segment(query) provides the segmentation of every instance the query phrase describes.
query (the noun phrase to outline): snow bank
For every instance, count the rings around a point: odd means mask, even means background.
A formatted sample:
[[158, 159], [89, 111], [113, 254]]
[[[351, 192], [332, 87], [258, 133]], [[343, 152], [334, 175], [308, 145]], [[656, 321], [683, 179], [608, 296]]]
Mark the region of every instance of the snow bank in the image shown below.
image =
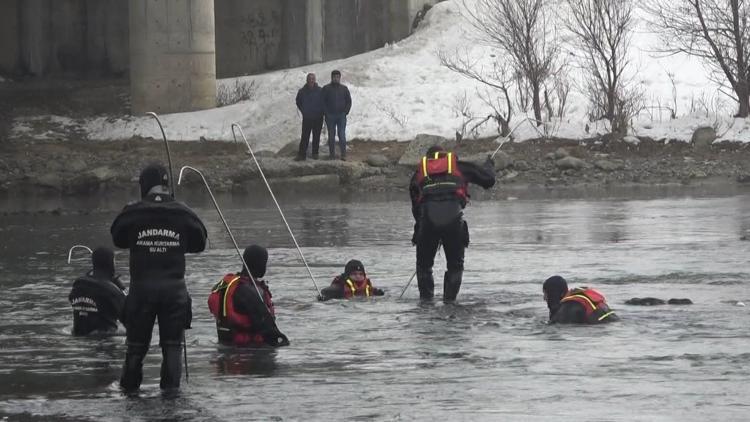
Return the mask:
[[[478, 44], [470, 26], [461, 16], [458, 0], [449, 0], [438, 4], [431, 10], [417, 32], [401, 42], [350, 58], [237, 79], [246, 82], [254, 81], [257, 90], [253, 100], [221, 108], [198, 112], [164, 115], [162, 119], [169, 139], [194, 140], [204, 137], [210, 140], [232, 140], [231, 123], [238, 122], [258, 149], [276, 150], [298, 138], [301, 118], [294, 104], [296, 92], [304, 83], [306, 72], [316, 72], [320, 85], [327, 83], [331, 69], [340, 69], [343, 74], [342, 82], [349, 86], [353, 99], [353, 108], [348, 120], [348, 137], [378, 140], [407, 140], [422, 132], [452, 137], [463, 121], [454, 110], [458, 98], [467, 93], [470, 107], [476, 115], [486, 115], [490, 111], [476, 96], [477, 90], [485, 91], [481, 85], [456, 74], [441, 66], [436, 51], [464, 51], [488, 63], [497, 52]], [[708, 79], [706, 69], [695, 59], [685, 56], [656, 57], [650, 52], [658, 42], [655, 35], [646, 31], [646, 24], [640, 23], [632, 45], [632, 78], [645, 91], [647, 108], [635, 119], [633, 134], [657, 138], [689, 140], [695, 128], [705, 125], [716, 126], [722, 139], [750, 141], [750, 134], [746, 122], [717, 116], [731, 116], [734, 106]], [[122, 139], [138, 136], [160, 138], [158, 128], [150, 118], [140, 116], [117, 119], [106, 117], [93, 119], [83, 126], [91, 139]], [[587, 122], [585, 97], [575, 92], [570, 93], [566, 117], [541, 128], [547, 135], [577, 139], [607, 132], [602, 122]], [[514, 134], [519, 139], [539, 137], [539, 129], [523, 121]], [[579, 83], [587, 76], [585, 70], [572, 68], [570, 74], [573, 83]], [[480, 136], [491, 136], [497, 133], [495, 125], [487, 124], [480, 129]], [[219, 85], [233, 86], [236, 79], [218, 80]], [[670, 119], [671, 110], [676, 106], [677, 119]], [[522, 121], [517, 112], [513, 126]]]

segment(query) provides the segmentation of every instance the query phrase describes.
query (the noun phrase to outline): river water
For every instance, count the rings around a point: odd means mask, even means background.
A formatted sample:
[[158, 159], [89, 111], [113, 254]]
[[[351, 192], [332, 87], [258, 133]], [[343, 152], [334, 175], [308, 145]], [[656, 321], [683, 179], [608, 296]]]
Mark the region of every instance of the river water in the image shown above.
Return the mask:
[[[124, 338], [80, 339], [70, 337], [71, 312], [67, 297], [73, 279], [89, 267], [84, 254], [68, 266], [66, 252], [72, 244], [109, 244], [108, 227], [117, 211], [114, 205], [86, 215], [9, 215], [0, 221], [0, 420], [140, 421], [145, 420], [379, 420], [682, 421], [749, 421], [750, 397], [746, 390], [750, 376], [750, 292], [748, 288], [750, 242], [740, 240], [750, 228], [750, 196], [686, 197], [475, 201], [466, 211], [473, 239], [467, 254], [464, 284], [457, 305], [420, 305], [415, 282], [402, 300], [397, 297], [414, 269], [414, 249], [410, 246], [411, 218], [408, 203], [369, 198], [365, 201], [304, 201], [284, 208], [320, 287], [326, 286], [350, 258], [362, 259], [374, 284], [387, 290], [386, 297], [365, 301], [315, 302], [315, 290], [276, 212], [266, 202], [247, 198], [221, 198], [228, 221], [242, 247], [257, 241], [270, 249], [268, 274], [281, 330], [289, 336], [292, 346], [276, 350], [234, 350], [217, 347], [214, 323], [205, 303], [210, 288], [224, 273], [240, 268], [229, 238], [210, 204], [188, 200], [206, 222], [212, 240], [209, 251], [189, 257], [187, 279], [194, 302], [193, 329], [187, 333], [190, 378], [177, 398], [161, 397], [158, 386], [160, 356], [157, 335], [146, 363], [144, 389], [139, 398], [123, 398], [116, 386], [124, 353]], [[614, 325], [579, 327], [547, 325], [540, 283], [553, 273], [565, 276], [571, 285], [589, 285], [603, 292], [622, 320]], [[635, 307], [623, 303], [635, 296], [688, 297], [696, 303], [690, 306]], [[118, 268], [127, 276], [127, 253], [120, 251], [116, 257]], [[442, 292], [443, 259], [437, 259], [437, 292]]]

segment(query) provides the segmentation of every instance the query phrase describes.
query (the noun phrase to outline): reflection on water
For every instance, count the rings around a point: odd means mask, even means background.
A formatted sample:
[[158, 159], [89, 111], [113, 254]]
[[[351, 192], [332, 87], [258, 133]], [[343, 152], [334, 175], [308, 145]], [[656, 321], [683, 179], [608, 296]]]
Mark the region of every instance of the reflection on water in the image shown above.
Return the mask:
[[349, 243], [349, 227], [350, 213], [348, 208], [342, 207], [326, 209], [301, 207], [301, 238], [298, 240], [309, 246], [327, 246], [344, 245]]
[[268, 348], [250, 349], [225, 348], [219, 352], [213, 361], [216, 367], [216, 371], [218, 375], [222, 375], [241, 376], [245, 375], [263, 377], [268, 377], [273, 376], [277, 368], [276, 359], [276, 350]]
[[[250, 198], [220, 198], [240, 247], [256, 242], [269, 247], [270, 261], [267, 275], [277, 308], [279, 328], [291, 338], [291, 346], [280, 349], [235, 350], [217, 345], [214, 323], [205, 303], [211, 286], [225, 273], [241, 267], [229, 238], [209, 203], [195, 204], [211, 235], [211, 249], [188, 259], [187, 281], [193, 298], [194, 328], [187, 335], [190, 378], [177, 398], [162, 397], [158, 389], [160, 357], [156, 338], [145, 364], [144, 392], [134, 400], [121, 397], [116, 385], [124, 352], [124, 338], [80, 339], [69, 336], [71, 318], [67, 295], [75, 277], [87, 269], [85, 258], [66, 265], [66, 250], [73, 244], [109, 244], [108, 229], [118, 207], [88, 215], [9, 215], [0, 222], [0, 310], [0, 415], [15, 420], [419, 420], [445, 418], [452, 420], [573, 420], [664, 421], [745, 420], [750, 403], [744, 390], [750, 371], [747, 348], [750, 307], [736, 306], [738, 301], [750, 303], [748, 261], [750, 242], [739, 240], [750, 227], [750, 196], [657, 199], [475, 201], [466, 211], [473, 239], [467, 254], [465, 278], [458, 305], [418, 304], [415, 283], [401, 300], [396, 298], [414, 270], [414, 249], [410, 244], [412, 225], [409, 203], [368, 201], [358, 203], [310, 202], [284, 208], [320, 287], [326, 285], [351, 257], [362, 259], [373, 282], [389, 295], [369, 301], [314, 301], [315, 290], [276, 211]], [[621, 323], [594, 327], [547, 326], [541, 281], [558, 272], [575, 285], [587, 284], [602, 290], [622, 319]], [[696, 305], [640, 307], [624, 305], [625, 300], [635, 297], [690, 297]], [[118, 270], [126, 274], [127, 253], [117, 253]], [[436, 260], [436, 275], [444, 271], [444, 260]]]

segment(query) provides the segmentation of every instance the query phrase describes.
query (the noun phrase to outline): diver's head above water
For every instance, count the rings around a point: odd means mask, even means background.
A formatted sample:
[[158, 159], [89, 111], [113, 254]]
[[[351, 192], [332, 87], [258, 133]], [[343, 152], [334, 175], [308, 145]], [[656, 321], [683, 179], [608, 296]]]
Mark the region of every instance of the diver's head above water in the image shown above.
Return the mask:
[[568, 293], [568, 286], [566, 281], [562, 276], [556, 275], [548, 278], [543, 284], [543, 289], [544, 297], [551, 315], [555, 313], [560, 306], [560, 301]]
[[[259, 279], [265, 276], [267, 266], [268, 256], [268, 252], [266, 248], [254, 244], [246, 248], [243, 253], [243, 258], [249, 269], [254, 279]], [[241, 273], [247, 275], [248, 271], [247, 267], [243, 269]]]
[[115, 273], [114, 262], [114, 255], [111, 249], [104, 247], [98, 247], [93, 251], [92, 255], [93, 277], [104, 279], [109, 279], [113, 278]]
[[359, 282], [363, 281], [366, 277], [365, 269], [362, 262], [358, 260], [350, 260], [345, 266], [344, 274], [344, 278], [349, 278], [354, 281]]
[[139, 181], [141, 197], [144, 198], [149, 195], [153, 188], [158, 187], [162, 188], [160, 193], [168, 193], [169, 179], [168, 173], [166, 169], [163, 165], [156, 163], [150, 164], [143, 169], [140, 175]]

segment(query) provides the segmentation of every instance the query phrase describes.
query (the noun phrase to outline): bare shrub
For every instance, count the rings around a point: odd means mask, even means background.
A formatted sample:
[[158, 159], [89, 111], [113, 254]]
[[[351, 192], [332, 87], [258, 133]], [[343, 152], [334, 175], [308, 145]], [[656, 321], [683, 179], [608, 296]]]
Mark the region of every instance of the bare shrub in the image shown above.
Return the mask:
[[617, 101], [615, 105], [615, 117], [611, 123], [611, 131], [614, 133], [626, 133], [627, 128], [632, 127], [632, 121], [634, 117], [641, 113], [645, 106], [645, 95], [642, 89], [638, 86], [634, 86], [627, 88], [620, 88], [624, 91], [616, 93]]
[[473, 9], [464, 1], [464, 8], [467, 20], [478, 32], [482, 41], [489, 46], [496, 48], [506, 56], [513, 71], [524, 81], [520, 86], [528, 86], [532, 107], [537, 125], [542, 123], [542, 91], [545, 83], [552, 75], [559, 50], [559, 45], [552, 31], [554, 27], [549, 16], [547, 0], [477, 0], [476, 5]]
[[659, 51], [670, 54], [685, 53], [702, 59], [711, 73], [712, 79], [719, 84], [722, 90], [738, 103], [737, 117], [748, 117], [750, 110], [750, 2], [739, 0], [644, 0], [644, 7], [650, 14], [655, 29], [659, 32], [664, 45]]
[[486, 104], [492, 111], [491, 115], [486, 116], [484, 120], [477, 124], [473, 129], [474, 130], [489, 119], [494, 120], [497, 125], [500, 136], [507, 137], [510, 133], [510, 117], [511, 103], [506, 91], [503, 97], [494, 95], [488, 89], [483, 93], [478, 91], [477, 94], [484, 104]]
[[571, 84], [566, 75], [567, 71], [567, 66], [563, 65], [556, 71], [551, 79], [551, 88], [545, 84], [544, 89], [544, 105], [547, 117], [546, 121], [550, 121], [554, 118], [562, 119], [565, 114], [567, 106], [567, 101], [571, 88]]
[[402, 113], [397, 110], [392, 106], [384, 104], [377, 104], [376, 107], [379, 111], [383, 112], [389, 119], [403, 129], [405, 128], [409, 120], [408, 116]]
[[510, 91], [515, 82], [514, 78], [507, 64], [494, 60], [489, 70], [479, 63], [479, 60], [470, 58], [469, 53], [457, 51], [449, 54], [444, 51], [438, 51], [437, 55], [442, 65], [451, 70], [465, 77], [478, 81], [496, 93], [486, 90], [483, 96], [478, 93], [480, 99], [492, 109], [493, 113], [480, 121], [471, 131], [475, 131], [482, 124], [491, 119], [495, 120], [498, 124], [500, 134], [505, 134], [510, 131], [508, 127], [513, 113]]
[[254, 80], [249, 81], [240, 79], [235, 79], [234, 84], [230, 86], [223, 84], [218, 86], [217, 93], [217, 106], [220, 107], [231, 105], [244, 101], [252, 100], [255, 96], [257, 91], [257, 87]]
[[474, 113], [471, 107], [468, 95], [465, 90], [462, 94], [459, 94], [454, 97], [454, 102], [452, 106], [452, 109], [454, 117], [460, 118], [461, 122], [459, 127], [456, 131], [456, 140], [460, 142], [467, 134], [467, 132], [471, 132], [476, 138], [478, 126], [473, 124], [473, 130], [468, 129], [471, 124], [479, 119]]
[[666, 72], [668, 77], [670, 81], [671, 87], [672, 103], [670, 109], [670, 119], [676, 119], [677, 115], [678, 106], [677, 105], [677, 90], [675, 76], [674, 72]]
[[717, 134], [721, 137], [733, 126], [734, 122], [728, 125], [726, 119], [722, 117], [730, 114], [727, 109], [730, 107], [725, 101], [719, 93], [707, 93], [703, 90], [697, 98], [694, 95], [691, 99], [690, 114], [702, 115], [710, 119], [710, 126], [713, 127]]
[[[589, 113], [592, 121], [604, 118], [609, 121], [612, 132], [626, 132], [628, 126], [620, 126], [629, 122], [628, 110], [631, 104], [637, 103], [637, 99], [620, 97], [637, 91], [628, 88], [625, 72], [630, 64], [627, 55], [633, 31], [633, 0], [567, 0], [569, 12], [564, 21], [567, 29], [573, 36], [570, 46], [579, 53], [574, 55], [578, 58], [578, 65], [591, 71], [592, 78], [584, 82], [584, 89], [590, 103]], [[618, 115], [618, 112], [625, 112], [625, 115]]]
[[516, 72], [515, 79], [518, 82], [515, 84], [516, 92], [516, 102], [520, 110], [524, 112], [528, 111], [530, 107], [530, 94], [531, 90], [529, 84], [527, 80], [523, 78], [520, 72]]
[[567, 77], [567, 67], [563, 66], [555, 76], [554, 81], [554, 90], [557, 101], [557, 106], [555, 112], [555, 116], [562, 119], [566, 113], [568, 96], [571, 90], [572, 85], [570, 81]]

